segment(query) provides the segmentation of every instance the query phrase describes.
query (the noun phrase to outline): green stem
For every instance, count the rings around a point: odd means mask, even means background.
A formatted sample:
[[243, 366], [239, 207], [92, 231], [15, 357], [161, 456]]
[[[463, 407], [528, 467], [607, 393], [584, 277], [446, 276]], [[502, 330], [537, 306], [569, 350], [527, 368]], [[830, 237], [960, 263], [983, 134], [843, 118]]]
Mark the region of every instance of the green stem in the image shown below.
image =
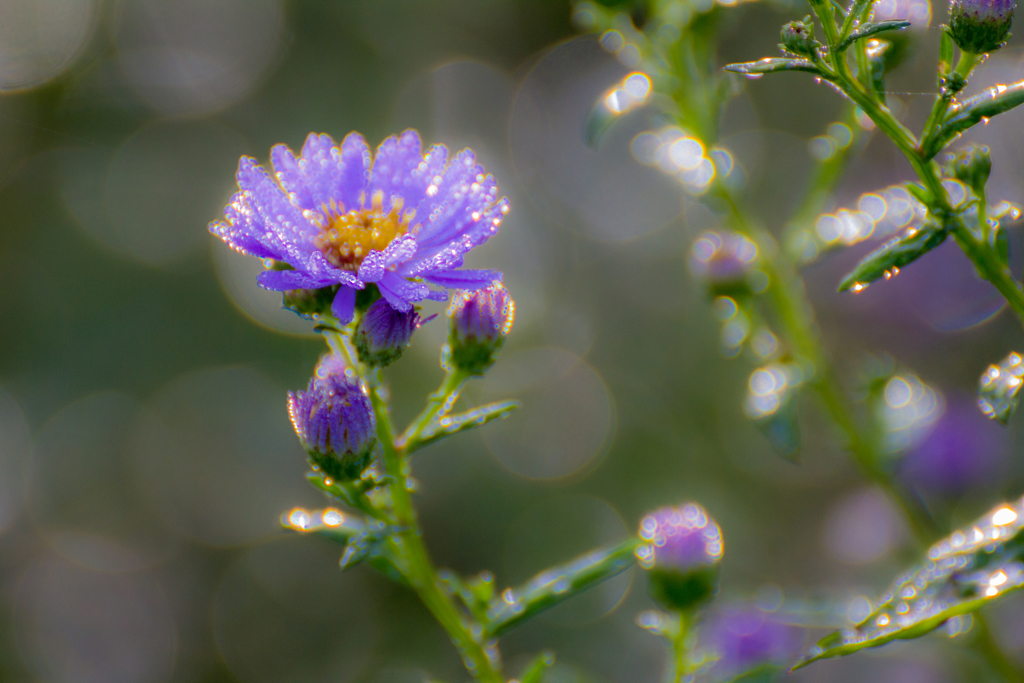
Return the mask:
[[[810, 384], [818, 394], [833, 421], [845, 435], [848, 447], [866, 478], [885, 490], [904, 512], [922, 543], [927, 543], [939, 536], [939, 530], [928, 512], [918, 500], [898, 490], [889, 477], [876, 444], [865, 437], [831, 365], [820, 344], [812, 310], [801, 280], [789, 260], [781, 253], [774, 258], [762, 261], [770, 282], [767, 293], [780, 320], [787, 340], [793, 350], [812, 364], [816, 372]], [[723, 187], [719, 191], [719, 196], [725, 200], [737, 228], [758, 242], [762, 251], [772, 238], [755, 229], [728, 189]]]
[[689, 622], [691, 615], [689, 613], [681, 611], [677, 613], [679, 622], [678, 625], [678, 630], [672, 642], [674, 655], [674, 683], [681, 683], [683, 679], [689, 672], [690, 667], [689, 656], [689, 652], [686, 641], [688, 633]]
[[402, 451], [396, 446], [388, 408], [378, 387], [371, 387], [370, 396], [377, 421], [377, 434], [383, 450], [386, 472], [391, 478], [390, 489], [395, 520], [402, 529], [391, 542], [402, 561], [403, 574], [424, 604], [446, 631], [460, 653], [471, 674], [481, 683], [503, 683], [503, 677], [488, 655], [485, 643], [478, 639], [450, 599], [441, 588], [424, 543], [407, 484], [406, 460]]
[[985, 618], [980, 610], [973, 613], [975, 637], [974, 644], [985, 656], [991, 666], [1010, 683], [1018, 683], [1024, 681], [1024, 674], [1017, 665], [1005, 655], [993, 636]]
[[[944, 87], [941, 91], [926, 122], [922, 132], [920, 149], [927, 149], [939, 125], [945, 116], [952, 101], [956, 94], [952, 89]], [[980, 59], [978, 55], [967, 52], [961, 52], [959, 61], [953, 75], [966, 81]], [[944, 81], [950, 80], [947, 77]]]
[[463, 386], [471, 375], [463, 369], [453, 368], [448, 370], [445, 378], [438, 390], [431, 394], [423, 411], [417, 416], [398, 440], [398, 445], [405, 452], [412, 452], [418, 443], [421, 435], [440, 415], [448, 411], [458, 396]]

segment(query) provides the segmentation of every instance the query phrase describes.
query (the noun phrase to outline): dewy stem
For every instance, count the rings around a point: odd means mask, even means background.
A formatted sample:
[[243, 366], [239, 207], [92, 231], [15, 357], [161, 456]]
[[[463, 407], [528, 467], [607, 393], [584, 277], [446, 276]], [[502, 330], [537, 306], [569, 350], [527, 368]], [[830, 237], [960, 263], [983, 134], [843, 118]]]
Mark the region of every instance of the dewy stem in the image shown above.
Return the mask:
[[424, 409], [412, 422], [398, 441], [398, 445], [406, 452], [411, 452], [422, 434], [441, 413], [450, 408], [452, 403], [456, 400], [463, 386], [470, 376], [465, 370], [453, 368], [448, 370], [445, 378], [438, 390], [429, 396], [427, 405]]
[[425, 547], [407, 483], [406, 461], [403, 451], [396, 446], [388, 408], [378, 387], [371, 387], [370, 397], [377, 421], [377, 434], [383, 450], [386, 471], [391, 479], [390, 489], [395, 520], [402, 530], [396, 534], [393, 544], [404, 561], [402, 569], [406, 579], [428, 609], [447, 632], [462, 656], [467, 668], [480, 683], [503, 683], [503, 678], [488, 654], [485, 644], [475, 636], [449, 597], [441, 590], [435, 570]]
[[[920, 501], [898, 490], [889, 477], [875, 443], [864, 436], [827, 357], [820, 345], [811, 307], [798, 274], [787, 258], [781, 252], [772, 259], [765, 259], [764, 263], [769, 279], [768, 295], [784, 329], [784, 335], [794, 351], [809, 361], [814, 367], [814, 376], [810, 383], [820, 397], [833, 421], [844, 432], [848, 447], [865, 476], [871, 481], [885, 490], [903, 511], [921, 543], [926, 545], [940, 535], [935, 522]], [[742, 209], [727, 188], [721, 187], [719, 194], [726, 202], [737, 228], [755, 240], [763, 249], [771, 237], [753, 228]]]
[[[859, 91], [858, 84], [840, 74], [837, 79], [840, 86], [894, 143], [903, 152], [924, 186], [930, 191], [935, 203], [929, 210], [943, 219], [954, 238], [966, 255], [974, 264], [980, 275], [991, 283], [1004, 297], [1024, 326], [1024, 290], [994, 250], [987, 244], [978, 240], [954, 212], [946, 190], [943, 186], [933, 163], [922, 159], [914, 136], [901, 124], [897, 121], [890, 111]], [[956, 69], [969, 71], [973, 66], [970, 53], [964, 53]]]
[[[936, 130], [944, 117], [956, 93], [951, 89], [945, 88], [940, 93], [922, 131], [920, 149], [927, 149]], [[961, 52], [959, 61], [952, 75], [963, 79], [964, 83], [981, 58], [973, 53]]]
[[690, 668], [689, 653], [686, 642], [691, 614], [685, 611], [676, 612], [679, 620], [678, 627], [678, 631], [672, 643], [674, 655], [674, 683], [681, 683], [688, 673]]

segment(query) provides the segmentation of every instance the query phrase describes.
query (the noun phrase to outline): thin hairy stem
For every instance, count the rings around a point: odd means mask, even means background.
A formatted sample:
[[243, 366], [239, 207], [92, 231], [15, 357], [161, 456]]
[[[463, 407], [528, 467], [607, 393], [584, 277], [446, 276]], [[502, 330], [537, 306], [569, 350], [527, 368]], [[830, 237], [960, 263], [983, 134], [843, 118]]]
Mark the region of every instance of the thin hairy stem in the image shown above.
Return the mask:
[[370, 397], [377, 421], [377, 433], [384, 455], [385, 469], [391, 480], [389, 485], [395, 519], [402, 529], [392, 540], [392, 545], [401, 558], [403, 575], [428, 609], [447, 632], [462, 656], [468, 670], [481, 683], [503, 683], [503, 677], [488, 654], [486, 644], [476, 636], [447, 594], [441, 589], [436, 572], [424, 544], [407, 482], [407, 463], [403, 453], [396, 445], [388, 408], [378, 387], [370, 387]]

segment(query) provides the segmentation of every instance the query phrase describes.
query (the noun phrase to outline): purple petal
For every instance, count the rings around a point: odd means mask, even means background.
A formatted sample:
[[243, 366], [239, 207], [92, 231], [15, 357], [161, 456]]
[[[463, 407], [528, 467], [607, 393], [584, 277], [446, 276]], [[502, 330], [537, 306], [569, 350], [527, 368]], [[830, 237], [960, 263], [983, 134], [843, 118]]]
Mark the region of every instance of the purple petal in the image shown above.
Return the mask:
[[364, 139], [356, 132], [346, 137], [340, 149], [328, 134], [310, 134], [307, 138], [299, 159], [284, 144], [273, 147], [271, 154], [277, 176], [283, 187], [288, 191], [292, 202], [296, 207], [320, 212], [325, 205], [329, 205], [332, 199], [346, 209], [360, 207], [360, 196], [366, 185], [366, 170], [370, 164], [369, 149]]
[[496, 281], [500, 282], [502, 278], [502, 273], [498, 271], [486, 270], [477, 270], [465, 269], [424, 275], [425, 279], [434, 284], [456, 289], [469, 290], [483, 289], [490, 286]]
[[363, 259], [359, 267], [358, 274], [359, 279], [366, 283], [376, 282], [381, 279], [386, 271], [385, 257], [382, 252], [372, 251]]
[[210, 223], [209, 230], [223, 240], [235, 250], [261, 258], [281, 258], [281, 250], [277, 246], [276, 239], [265, 239], [267, 231], [262, 221], [245, 201], [243, 193], [236, 193], [232, 198], [230, 204], [225, 207], [225, 221]]
[[408, 311], [411, 307], [413, 302], [422, 300], [430, 294], [430, 290], [424, 285], [407, 281], [390, 272], [386, 272], [377, 285], [382, 295], [397, 311]]
[[227, 221], [218, 221], [210, 223], [209, 231], [221, 239], [236, 251], [259, 258], [280, 258], [279, 253], [262, 245], [257, 238], [251, 235], [244, 221], [240, 221], [228, 219]]
[[365, 282], [377, 282], [383, 275], [386, 268], [407, 261], [415, 255], [417, 246], [415, 236], [407, 234], [393, 239], [383, 252], [372, 251], [363, 259], [358, 272], [359, 278]]
[[339, 289], [332, 303], [331, 312], [341, 325], [345, 325], [352, 321], [355, 306], [356, 290], [350, 287], [342, 285]]
[[340, 269], [331, 264], [318, 249], [309, 254], [301, 269], [312, 277], [319, 279], [328, 279], [334, 283], [346, 284], [357, 289], [363, 289], [364, 283], [350, 271]]
[[288, 200], [284, 192], [262, 167], [249, 157], [243, 157], [240, 161], [237, 176], [239, 186], [242, 191], [239, 205], [249, 207], [254, 213], [254, 225], [262, 226], [264, 234], [257, 236], [259, 241], [268, 247], [273, 246], [281, 252], [282, 259], [298, 268], [308, 257], [309, 252], [315, 250], [312, 240], [317, 231]]
[[[368, 202], [377, 191], [383, 192], [385, 211], [391, 208], [393, 199], [401, 197], [406, 209], [414, 209], [423, 197], [433, 174], [428, 174], [427, 166], [416, 172], [424, 162], [420, 137], [416, 131], [410, 129], [402, 133], [400, 137], [393, 136], [386, 139], [379, 146], [371, 168], [367, 190]], [[435, 153], [432, 162], [434, 166], [447, 155], [439, 156]]]
[[270, 290], [279, 291], [298, 289], [315, 289], [327, 286], [334, 282], [318, 280], [296, 270], [266, 270], [258, 275], [257, 280], [260, 286]]

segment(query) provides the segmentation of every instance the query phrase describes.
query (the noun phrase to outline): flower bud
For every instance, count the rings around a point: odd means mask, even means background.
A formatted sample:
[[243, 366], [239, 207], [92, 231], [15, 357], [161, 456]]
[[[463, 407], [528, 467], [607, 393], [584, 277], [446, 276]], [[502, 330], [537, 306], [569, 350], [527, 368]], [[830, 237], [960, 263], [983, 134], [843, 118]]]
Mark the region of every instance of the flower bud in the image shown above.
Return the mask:
[[496, 283], [486, 289], [458, 292], [447, 310], [450, 319], [449, 344], [446, 359], [453, 367], [481, 376], [493, 363], [513, 324], [515, 305], [502, 284]]
[[1016, 2], [1012, 0], [953, 0], [950, 9], [950, 33], [954, 41], [961, 50], [976, 54], [990, 53], [1002, 46], [1008, 37]]
[[947, 173], [970, 187], [976, 196], [982, 196], [991, 170], [991, 159], [989, 147], [982, 145], [971, 145], [951, 155], [947, 161], [946, 168]]
[[384, 299], [378, 299], [368, 308], [359, 321], [353, 336], [353, 341], [360, 361], [371, 367], [385, 367], [398, 359], [408, 345], [414, 332], [420, 325], [421, 319], [415, 308], [405, 312], [396, 310]]
[[752, 278], [759, 272], [756, 266], [759, 250], [755, 243], [740, 233], [710, 231], [705, 233], [694, 242], [690, 256], [690, 265], [692, 273], [706, 283], [710, 292], [715, 295], [733, 295], [747, 293], [751, 290]]
[[781, 29], [782, 49], [794, 54], [813, 58], [821, 44], [813, 38], [813, 23], [809, 15], [801, 21], [796, 21], [785, 24]]
[[344, 361], [338, 355], [330, 354], [321, 358], [306, 391], [288, 392], [288, 403], [290, 418], [302, 445], [308, 452], [311, 464], [335, 480], [350, 480], [358, 478], [368, 466], [376, 443], [376, 421], [370, 402], [360, 381], [346, 373]]
[[330, 312], [332, 303], [337, 293], [338, 285], [316, 289], [304, 289], [288, 290], [283, 292], [282, 302], [284, 307], [303, 317], [310, 318]]
[[640, 522], [639, 537], [647, 543], [638, 547], [636, 553], [641, 566], [648, 571], [650, 592], [653, 598], [667, 608], [681, 611], [691, 609], [711, 598], [717, 590], [719, 563], [723, 554], [723, 543], [720, 529], [699, 504], [688, 503], [680, 507], [666, 507], [649, 514]]

